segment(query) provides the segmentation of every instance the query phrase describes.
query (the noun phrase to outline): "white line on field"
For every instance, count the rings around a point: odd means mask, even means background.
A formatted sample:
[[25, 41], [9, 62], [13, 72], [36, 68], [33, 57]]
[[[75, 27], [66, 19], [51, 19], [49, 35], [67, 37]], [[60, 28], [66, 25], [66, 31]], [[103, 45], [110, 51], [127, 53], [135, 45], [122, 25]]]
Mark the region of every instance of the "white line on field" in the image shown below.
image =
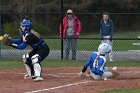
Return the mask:
[[77, 73], [58, 73], [61, 74], [65, 74], [70, 75], [79, 74]]
[[24, 93], [34, 93], [46, 91], [58, 89], [67, 87], [74, 86], [82, 84], [84, 84], [89, 83], [94, 81], [84, 81], [86, 82], [81, 82], [69, 84], [60, 86], [54, 87], [43, 89], [37, 90], [26, 92]]
[[17, 74], [21, 75], [22, 74], [27, 74], [25, 73], [21, 73], [9, 72], [0, 72], [0, 74]]
[[[59, 73], [55, 74], [43, 74], [43, 75], [56, 77], [78, 77], [76, 76], [72, 76], [74, 75], [78, 75], [78, 73]], [[8, 74], [6, 75], [10, 74], [21, 75], [25, 75], [27, 73], [21, 73], [9, 72], [0, 72], [0, 74]], [[68, 75], [69, 76], [64, 76], [64, 75]]]
[[[77, 77], [78, 77], [78, 73], [63, 73], [51, 74], [47, 74], [43, 73], [44, 76], [50, 76], [60, 78], [64, 77], [64, 78]], [[123, 71], [119, 73], [122, 74], [130, 74], [128, 73], [135, 74], [140, 74], [140, 71]], [[22, 73], [8, 72], [0, 72], [0, 74], [5, 74], [9, 75], [10, 74], [21, 75], [25, 75], [27, 73]]]

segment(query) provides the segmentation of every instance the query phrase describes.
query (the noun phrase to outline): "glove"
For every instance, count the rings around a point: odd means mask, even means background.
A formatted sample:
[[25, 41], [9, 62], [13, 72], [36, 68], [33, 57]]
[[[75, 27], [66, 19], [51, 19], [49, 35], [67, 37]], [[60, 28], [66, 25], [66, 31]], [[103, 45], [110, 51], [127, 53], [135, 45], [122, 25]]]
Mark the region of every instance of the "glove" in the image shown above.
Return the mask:
[[80, 76], [83, 74], [82, 71], [79, 73], [77, 74]]
[[84, 76], [84, 73], [81, 71], [81, 72], [77, 74], [80, 76]]
[[90, 73], [86, 73], [86, 74], [81, 71], [82, 72], [78, 73], [78, 76], [85, 77], [90, 77], [91, 76]]
[[10, 46], [12, 44], [12, 40], [10, 36], [7, 34], [6, 33], [3, 37], [3, 44], [7, 46]]

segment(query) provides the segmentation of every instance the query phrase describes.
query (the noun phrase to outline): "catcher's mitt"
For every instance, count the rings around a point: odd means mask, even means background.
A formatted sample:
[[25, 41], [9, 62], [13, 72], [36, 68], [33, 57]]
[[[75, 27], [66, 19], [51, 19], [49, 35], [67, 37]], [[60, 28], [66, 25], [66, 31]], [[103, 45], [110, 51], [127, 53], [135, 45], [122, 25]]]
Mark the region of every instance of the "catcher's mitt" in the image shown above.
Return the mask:
[[12, 44], [12, 40], [10, 36], [7, 34], [6, 33], [3, 37], [3, 44], [8, 46]]

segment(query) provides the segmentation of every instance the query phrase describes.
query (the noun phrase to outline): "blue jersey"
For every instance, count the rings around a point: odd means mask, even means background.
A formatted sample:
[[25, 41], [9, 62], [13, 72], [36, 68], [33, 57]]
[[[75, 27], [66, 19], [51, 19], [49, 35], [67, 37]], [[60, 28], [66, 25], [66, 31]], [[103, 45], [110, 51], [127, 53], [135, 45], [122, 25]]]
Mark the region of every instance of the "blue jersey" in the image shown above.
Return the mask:
[[16, 46], [15, 48], [18, 49], [22, 49], [20, 50], [24, 49], [29, 45], [34, 49], [40, 48], [44, 46], [45, 44], [46, 46], [46, 43], [43, 39], [38, 37], [32, 33], [28, 31], [22, 31], [21, 34], [21, 38], [19, 39], [12, 40], [12, 43], [17, 45]]
[[84, 66], [84, 68], [90, 67], [90, 71], [96, 75], [102, 76], [103, 74], [103, 70], [106, 64], [106, 59], [104, 55], [99, 55], [99, 53], [97, 52], [93, 52], [91, 56], [87, 62]]
[[101, 20], [100, 25], [100, 37], [103, 38], [103, 36], [108, 36], [109, 35], [112, 40], [112, 38], [114, 30], [114, 26], [112, 21], [113, 20], [109, 19], [106, 24], [105, 24], [103, 20]]

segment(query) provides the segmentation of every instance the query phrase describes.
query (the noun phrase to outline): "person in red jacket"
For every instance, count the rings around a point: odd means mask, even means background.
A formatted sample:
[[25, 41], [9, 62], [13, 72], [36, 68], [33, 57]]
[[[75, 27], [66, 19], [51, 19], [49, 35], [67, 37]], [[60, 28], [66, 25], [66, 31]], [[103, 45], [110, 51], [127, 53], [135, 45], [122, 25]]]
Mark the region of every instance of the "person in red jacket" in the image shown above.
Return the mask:
[[[70, 46], [71, 46], [72, 52], [72, 60], [76, 60], [76, 56], [77, 42], [77, 38], [79, 37], [81, 29], [81, 23], [79, 19], [74, 15], [72, 10], [70, 8], [68, 11], [67, 9], [67, 13], [66, 15], [63, 19], [63, 25], [61, 23], [60, 27], [60, 34], [61, 38], [65, 39], [64, 40], [65, 47], [64, 48], [65, 53], [64, 55], [64, 59], [67, 60], [69, 59]], [[61, 29], [61, 28], [63, 28], [63, 30]], [[61, 26], [62, 26], [64, 27], [62, 27]]]

